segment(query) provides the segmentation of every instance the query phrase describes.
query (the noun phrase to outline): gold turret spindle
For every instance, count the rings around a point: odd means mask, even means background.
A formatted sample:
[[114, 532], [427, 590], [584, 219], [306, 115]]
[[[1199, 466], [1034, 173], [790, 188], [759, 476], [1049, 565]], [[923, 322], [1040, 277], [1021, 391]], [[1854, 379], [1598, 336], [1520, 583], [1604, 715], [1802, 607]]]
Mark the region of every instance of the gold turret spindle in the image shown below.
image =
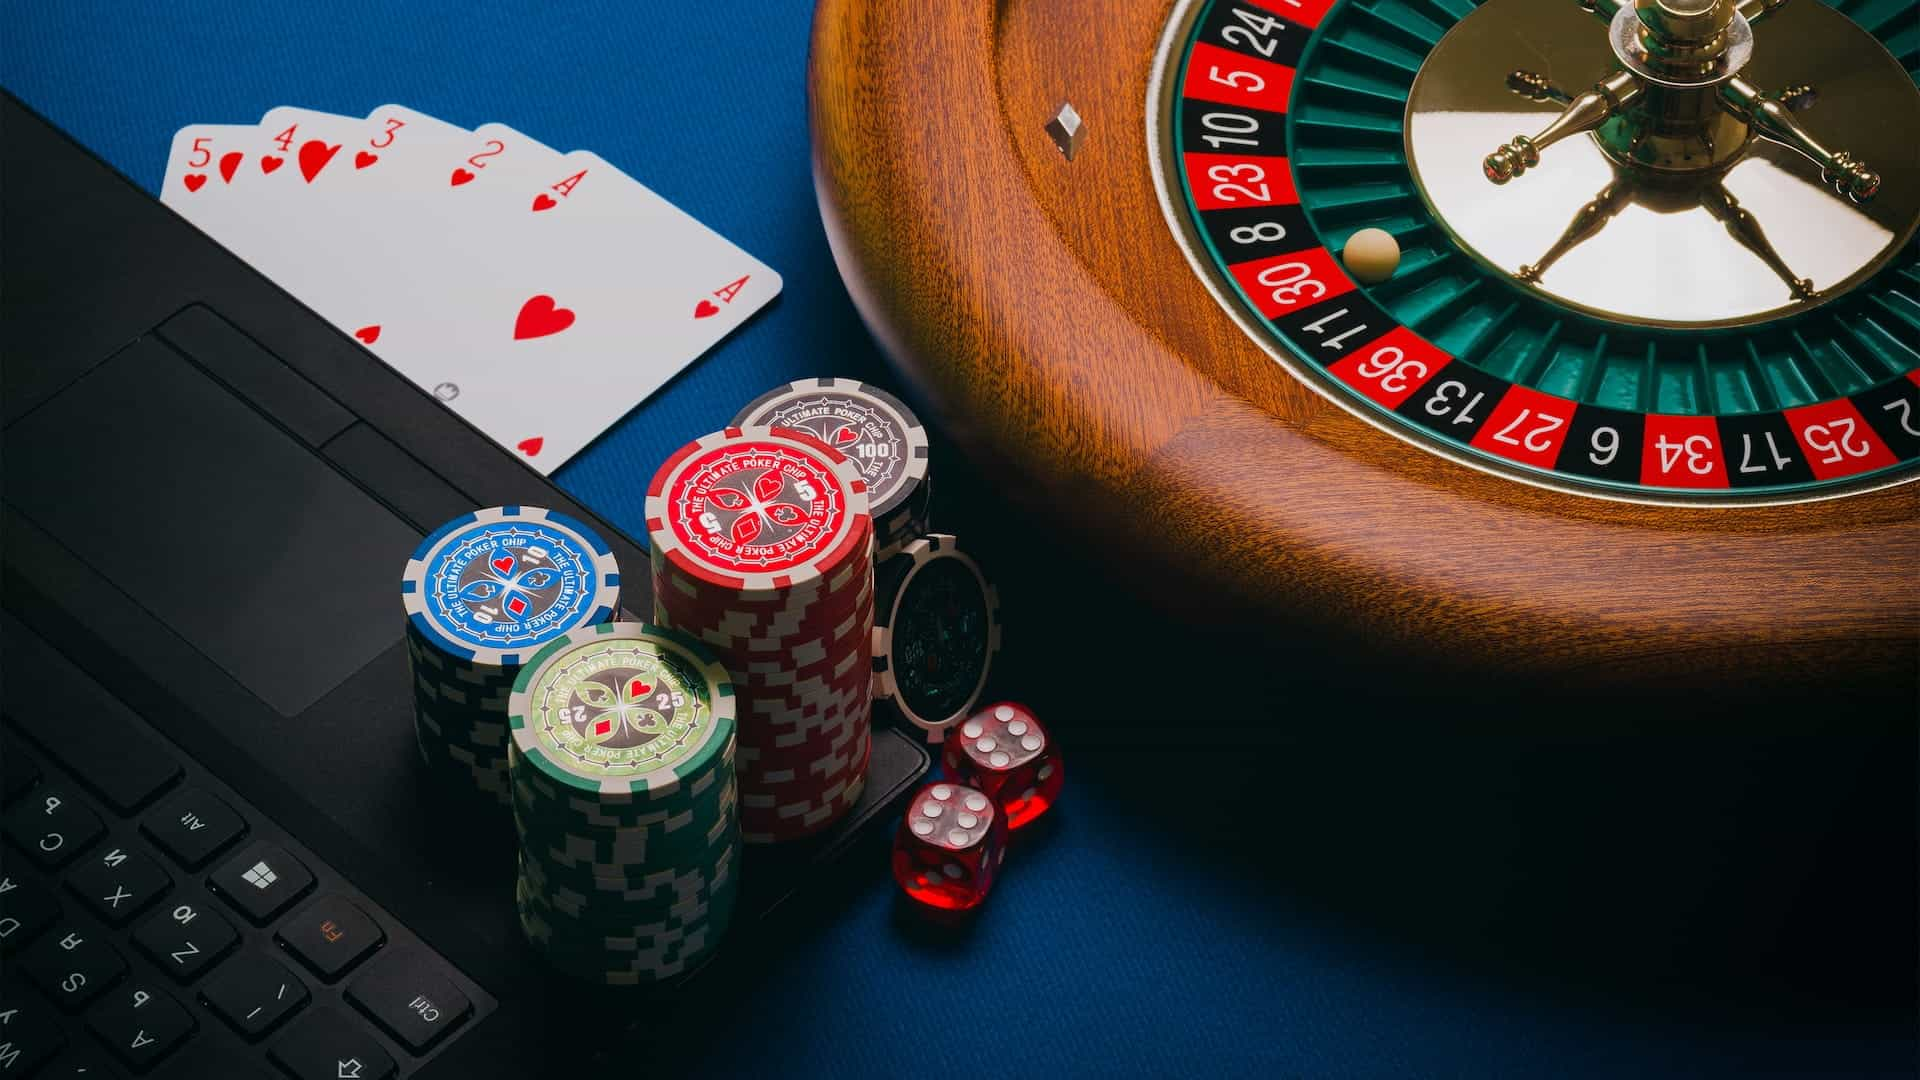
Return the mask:
[[1503, 184], [1538, 164], [1540, 152], [1571, 136], [1596, 129], [1629, 106], [1642, 93], [1643, 87], [1637, 77], [1625, 71], [1615, 74], [1574, 98], [1564, 111], [1545, 129], [1534, 137], [1518, 136], [1488, 156], [1483, 163], [1485, 174], [1494, 184]]
[[1821, 167], [1822, 180], [1857, 202], [1868, 202], [1879, 192], [1880, 176], [1846, 152], [1828, 150], [1802, 127], [1785, 104], [1766, 95], [1742, 78], [1733, 77], [1720, 88], [1723, 100], [1748, 121], [1755, 133], [1804, 155]]

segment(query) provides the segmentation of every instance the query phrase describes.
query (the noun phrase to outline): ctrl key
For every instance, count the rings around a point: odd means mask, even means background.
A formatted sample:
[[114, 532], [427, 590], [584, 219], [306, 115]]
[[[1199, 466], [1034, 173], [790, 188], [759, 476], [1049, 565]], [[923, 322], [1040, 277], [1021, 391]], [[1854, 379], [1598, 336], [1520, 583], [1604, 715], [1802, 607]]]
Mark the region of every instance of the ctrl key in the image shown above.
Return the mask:
[[360, 1023], [333, 1007], [320, 1007], [312, 1010], [291, 1027], [283, 1038], [270, 1049], [268, 1057], [298, 1080], [385, 1080], [395, 1073], [395, 1063]]
[[415, 1054], [423, 1053], [461, 1023], [473, 1011], [469, 999], [444, 975], [438, 961], [421, 951], [405, 946], [390, 949], [349, 987], [346, 998]]

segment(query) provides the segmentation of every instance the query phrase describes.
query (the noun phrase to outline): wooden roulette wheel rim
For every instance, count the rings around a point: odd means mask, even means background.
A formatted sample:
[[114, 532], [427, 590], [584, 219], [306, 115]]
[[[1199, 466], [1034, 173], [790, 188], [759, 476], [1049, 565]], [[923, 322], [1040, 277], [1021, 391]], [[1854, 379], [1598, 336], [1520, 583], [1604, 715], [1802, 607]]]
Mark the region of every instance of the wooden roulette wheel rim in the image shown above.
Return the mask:
[[[897, 368], [971, 457], [1023, 505], [1134, 566], [1130, 576], [1173, 614], [1308, 623], [1377, 648], [1457, 665], [1601, 684], [1663, 678], [1774, 681], [1911, 678], [1920, 636], [1920, 485], [1906, 481], [1840, 497], [1765, 505], [1686, 505], [1602, 498], [1527, 482], [1410, 443], [1286, 371], [1210, 292], [1163, 214], [1147, 130], [1150, 84], [1174, 3], [1105, 4], [1095, 0], [954, 0], [938, 3], [820, 0], [809, 71], [815, 178], [823, 218], [840, 269], [862, 315]], [[1065, 100], [1086, 118], [1085, 138], [1069, 161], [1043, 127]]]

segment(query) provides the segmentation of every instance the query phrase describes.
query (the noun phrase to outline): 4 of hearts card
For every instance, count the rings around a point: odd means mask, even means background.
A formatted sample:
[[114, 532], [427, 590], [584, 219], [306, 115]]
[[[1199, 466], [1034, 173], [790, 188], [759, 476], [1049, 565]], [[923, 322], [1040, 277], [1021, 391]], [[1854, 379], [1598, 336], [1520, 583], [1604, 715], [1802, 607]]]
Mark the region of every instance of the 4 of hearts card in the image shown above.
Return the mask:
[[462, 128], [393, 104], [360, 118], [289, 108], [274, 109], [253, 125], [189, 125], [173, 138], [161, 200], [543, 474], [550, 473], [775, 297], [782, 285], [775, 272], [595, 154], [557, 151], [499, 124]]

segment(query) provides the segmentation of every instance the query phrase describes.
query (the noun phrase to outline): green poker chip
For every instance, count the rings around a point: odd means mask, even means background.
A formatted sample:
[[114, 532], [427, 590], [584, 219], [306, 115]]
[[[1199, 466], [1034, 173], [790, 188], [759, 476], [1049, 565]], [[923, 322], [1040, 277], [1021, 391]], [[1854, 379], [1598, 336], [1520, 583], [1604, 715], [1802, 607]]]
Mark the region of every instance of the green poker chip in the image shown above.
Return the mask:
[[[636, 621], [570, 630], [529, 658], [513, 687], [504, 713], [505, 790], [520, 841], [515, 900], [526, 936], [555, 969], [600, 984], [658, 984], [705, 962], [729, 923], [737, 889], [741, 841], [736, 775], [736, 701], [727, 672], [693, 638]], [[451, 721], [461, 735], [491, 735], [484, 722]]]
[[675, 632], [641, 623], [610, 623], [564, 634], [536, 654], [517, 679], [508, 709], [508, 724], [519, 761], [548, 783], [583, 794], [653, 800], [677, 792], [683, 783], [709, 770], [733, 735], [736, 710], [733, 688], [724, 668], [696, 643]]

